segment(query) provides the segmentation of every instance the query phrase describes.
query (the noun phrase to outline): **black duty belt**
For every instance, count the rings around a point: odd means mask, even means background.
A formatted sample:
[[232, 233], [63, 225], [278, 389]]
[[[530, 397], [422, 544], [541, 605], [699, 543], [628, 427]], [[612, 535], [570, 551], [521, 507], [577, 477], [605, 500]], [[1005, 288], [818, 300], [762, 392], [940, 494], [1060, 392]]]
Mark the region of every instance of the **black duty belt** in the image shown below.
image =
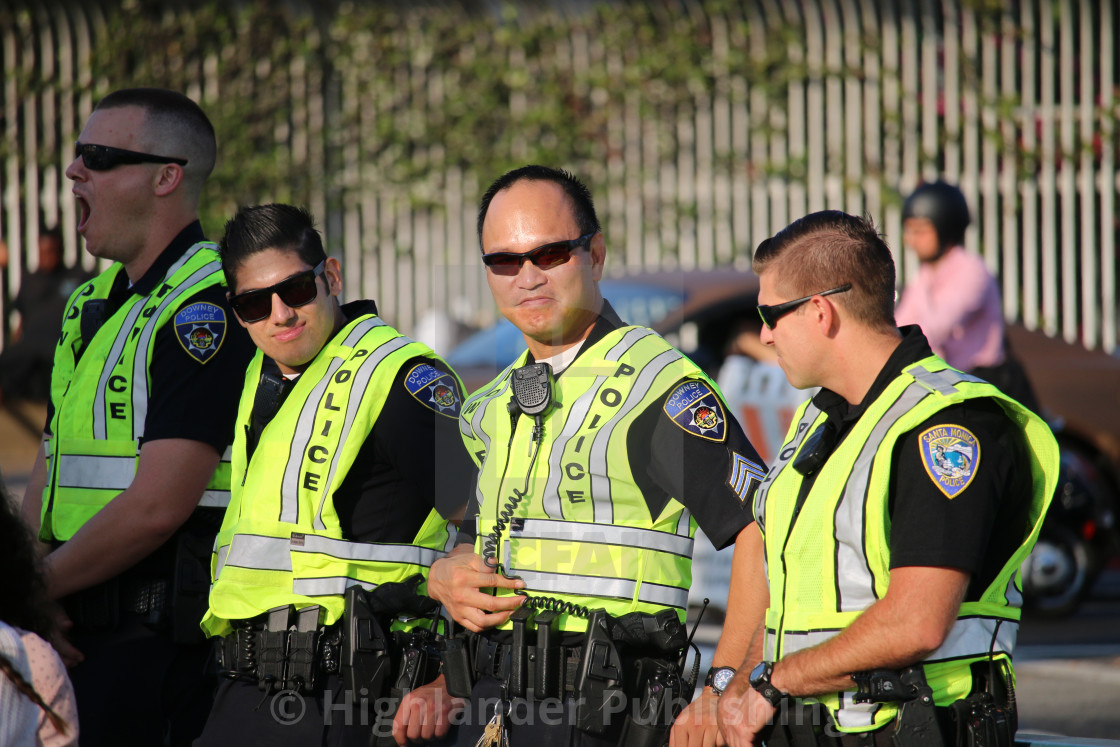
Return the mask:
[[280, 607], [249, 620], [235, 621], [233, 632], [215, 640], [219, 672], [225, 677], [255, 681], [263, 691], [296, 690], [307, 693], [312, 692], [323, 683], [326, 675], [340, 673], [341, 627], [337, 624], [322, 627], [318, 623], [318, 605], [293, 612], [287, 607]]
[[[525, 658], [525, 697], [532, 700], [554, 697], [563, 698], [576, 695], [583, 649], [583, 645], [559, 645], [550, 650], [545, 650], [532, 646], [521, 649]], [[519, 667], [514, 656], [514, 646], [510, 643], [491, 639], [483, 635], [473, 635], [472, 639], [473, 655], [472, 662], [475, 675], [493, 677], [505, 683], [510, 682], [512, 673]]]
[[142, 579], [125, 577], [111, 579], [68, 596], [64, 603], [68, 615], [77, 629], [90, 632], [115, 629], [123, 616], [143, 617], [145, 622], [157, 628], [168, 625], [171, 591], [171, 582], [168, 578]]

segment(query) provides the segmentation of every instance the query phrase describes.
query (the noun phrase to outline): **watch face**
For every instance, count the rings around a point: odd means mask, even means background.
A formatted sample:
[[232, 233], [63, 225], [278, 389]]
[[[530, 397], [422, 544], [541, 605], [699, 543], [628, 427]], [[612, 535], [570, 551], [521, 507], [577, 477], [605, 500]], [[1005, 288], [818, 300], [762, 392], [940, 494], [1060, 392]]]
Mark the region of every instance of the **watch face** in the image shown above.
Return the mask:
[[720, 668], [713, 674], [712, 683], [712, 687], [715, 692], [722, 693], [728, 687], [736, 672], [730, 668]]
[[768, 662], [764, 661], [760, 661], [751, 671], [749, 677], [749, 681], [753, 686], [767, 678], [768, 668]]

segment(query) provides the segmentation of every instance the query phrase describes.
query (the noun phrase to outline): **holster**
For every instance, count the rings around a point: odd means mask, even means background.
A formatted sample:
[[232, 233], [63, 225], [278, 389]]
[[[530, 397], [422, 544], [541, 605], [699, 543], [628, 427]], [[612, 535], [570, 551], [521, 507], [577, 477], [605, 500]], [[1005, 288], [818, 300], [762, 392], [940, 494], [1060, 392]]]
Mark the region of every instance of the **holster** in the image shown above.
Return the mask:
[[589, 620], [577, 682], [576, 728], [589, 734], [602, 735], [610, 728], [610, 715], [621, 712], [620, 706], [625, 707], [625, 694], [623, 687], [623, 676], [624, 672], [620, 655], [611, 637], [608, 622], [609, 615], [602, 608], [593, 611]]
[[351, 693], [358, 694], [364, 689], [374, 697], [380, 697], [391, 667], [388, 636], [378, 617], [371, 609], [367, 594], [362, 587], [355, 585], [347, 589], [345, 596], [345, 610], [343, 620], [343, 635], [345, 642], [342, 658], [342, 673], [345, 686]]
[[924, 670], [919, 664], [899, 671], [883, 670], [856, 673], [851, 676], [857, 685], [857, 693], [852, 699], [856, 702], [896, 702], [900, 703], [895, 729], [891, 736], [892, 745], [896, 747], [938, 747], [946, 744], [931, 689], [926, 681]]

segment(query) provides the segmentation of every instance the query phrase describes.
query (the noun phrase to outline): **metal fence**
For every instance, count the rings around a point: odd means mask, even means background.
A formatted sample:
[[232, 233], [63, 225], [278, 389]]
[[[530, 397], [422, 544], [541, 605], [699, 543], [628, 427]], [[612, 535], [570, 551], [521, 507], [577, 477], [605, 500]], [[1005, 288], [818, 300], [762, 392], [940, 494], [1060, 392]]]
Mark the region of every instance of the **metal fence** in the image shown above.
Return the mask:
[[[631, 50], [604, 43], [593, 26], [572, 25], [541, 55], [512, 42], [504, 64], [527, 79], [501, 103], [510, 130], [532, 132], [524, 120], [532, 104], [534, 74], [600, 81], [578, 92], [583, 107], [607, 113], [598, 157], [562, 162], [587, 178], [600, 203], [614, 275], [637, 269], [745, 267], [756, 243], [808, 211], [830, 208], [869, 213], [881, 224], [898, 260], [901, 281], [916, 269], [901, 247], [901, 198], [923, 179], [941, 177], [960, 183], [976, 216], [966, 240], [1000, 277], [1006, 316], [1090, 347], [1117, 348], [1116, 139], [1119, 22], [1114, 0], [1020, 0], [993, 11], [991, 3], [920, 0], [755, 0], [743, 4], [683, 0], [657, 3], [653, 12], [697, 25], [705, 83], [660, 117], [648, 114], [665, 80], [648, 79], [635, 86], [625, 72]], [[347, 266], [347, 295], [373, 297], [401, 329], [410, 330], [425, 310], [439, 307], [468, 322], [485, 323], [494, 313], [475, 255], [474, 211], [481, 189], [496, 175], [471, 168], [469, 152], [448, 159], [448, 143], [431, 141], [403, 156], [433, 164], [427, 175], [406, 187], [390, 178], [398, 152], [379, 152], [361, 133], [388, 119], [398, 128], [417, 128], [437, 115], [460, 80], [454, 63], [431, 53], [435, 41], [422, 20], [439, 7], [399, 4], [395, 43], [413, 52], [388, 74], [393, 87], [375, 86], [360, 67], [333, 65], [329, 16], [306, 32], [312, 54], [277, 65], [262, 60], [243, 77], [231, 80], [220, 53], [184, 61], [169, 53], [167, 69], [196, 65], [186, 92], [205, 103], [270, 95], [289, 113], [271, 135], [273, 148], [307, 177], [302, 199], [322, 218], [328, 244]], [[18, 11], [0, 2], [9, 22], [0, 29], [4, 153], [0, 170], [0, 237], [12, 248], [4, 301], [16, 290], [41, 223], [66, 227], [66, 256], [73, 262], [81, 253], [65, 169], [74, 139], [93, 103], [90, 60], [93, 49], [114, 43], [114, 7], [46, 1]], [[553, 13], [567, 19], [594, 12], [589, 4], [555, 1], [547, 7], [520, 3], [518, 14]], [[784, 58], [764, 84], [742, 72], [743, 59], [762, 64], [778, 43]], [[276, 198], [265, 190], [225, 197], [224, 206]], [[518, 24], [498, 6], [481, 6], [496, 24]], [[494, 37], [464, 43], [459, 55], [481, 54]], [[533, 152], [526, 135], [509, 143], [510, 157]], [[192, 13], [186, 5], [163, 9], [171, 23]], [[380, 30], [372, 28], [351, 44], [371, 43]], [[489, 147], [492, 133], [477, 133], [477, 149]], [[230, 46], [249, 30], [233, 28]]]

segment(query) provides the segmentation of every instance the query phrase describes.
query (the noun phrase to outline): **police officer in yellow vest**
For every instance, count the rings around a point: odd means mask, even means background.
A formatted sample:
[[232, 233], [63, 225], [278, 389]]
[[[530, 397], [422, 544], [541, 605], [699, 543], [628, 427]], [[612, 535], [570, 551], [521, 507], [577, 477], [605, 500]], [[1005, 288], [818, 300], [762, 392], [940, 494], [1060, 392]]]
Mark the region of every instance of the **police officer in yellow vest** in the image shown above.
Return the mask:
[[[208, 636], [219, 637], [219, 666], [224, 677], [199, 744], [369, 744], [372, 731], [382, 745], [445, 737], [452, 703], [437, 680], [438, 660], [428, 628], [439, 605], [417, 594], [432, 562], [449, 550], [455, 533], [447, 518], [460, 519], [475, 470], [457, 438], [462, 386], [453, 371], [426, 346], [404, 337], [380, 318], [372, 301], [338, 302], [343, 283], [339, 261], [326, 255], [310, 214], [293, 206], [276, 204], [244, 208], [227, 224], [220, 251], [235, 313], [259, 349], [246, 374], [232, 456], [233, 494], [213, 550], [210, 607], [201, 623]], [[398, 681], [410, 653], [430, 659], [410, 672], [407, 687]], [[394, 618], [412, 618], [415, 632], [392, 632]], [[406, 695], [394, 722], [389, 696]]]
[[[801, 389], [820, 385], [821, 391], [798, 410], [777, 461], [758, 492], [754, 514], [763, 534], [770, 603], [744, 664], [718, 702], [721, 732], [732, 747], [755, 744], [761, 736], [769, 744], [911, 744], [1012, 744], [1015, 724], [1011, 660], [1023, 600], [1017, 571], [1035, 541], [1056, 482], [1059, 450], [1046, 424], [988, 383], [953, 369], [933, 353], [918, 327], [896, 328], [893, 313], [895, 274], [891, 252], [870, 222], [834, 210], [806, 215], [757, 247], [753, 262], [761, 280], [759, 312], [765, 324], [761, 340], [774, 347], [789, 381]], [[1002, 735], [1000, 742], [969, 741], [969, 728]]]
[[72, 645], [59, 638], [55, 643], [72, 667], [84, 745], [136, 743], [189, 743], [197, 734], [208, 710], [211, 688], [201, 675], [208, 648], [196, 625], [205, 606], [206, 554], [228, 498], [228, 463], [219, 464], [230, 443], [237, 399], [227, 382], [241, 374], [253, 351], [248, 335], [228, 322], [228, 305], [216, 245], [206, 242], [198, 218], [199, 194], [217, 159], [214, 129], [196, 103], [176, 91], [141, 88], [116, 91], [100, 101], [82, 131], [67, 171], [78, 204], [78, 229], [90, 254], [113, 264], [70, 296], [54, 359], [48, 424], [23, 505], [24, 518], [54, 550], [46, 558], [49, 595], [61, 600], [73, 621]]
[[[487, 279], [499, 309], [523, 334], [529, 351], [466, 401], [460, 421], [464, 441], [481, 469], [475, 501], [468, 509], [462, 532], [475, 538], [433, 566], [429, 590], [472, 635], [444, 659], [452, 692], [472, 696], [461, 730], [461, 744], [473, 745], [481, 734], [518, 744], [569, 745], [663, 744], [674, 716], [692, 694], [690, 667], [680, 668], [694, 531], [698, 523], [717, 547], [760, 540], [750, 526], [749, 501], [764, 471], [755, 451], [729, 413], [715, 386], [698, 367], [651, 330], [626, 324], [598, 291], [607, 249], [588, 189], [569, 173], [540, 166], [529, 166], [506, 173], [489, 188], [482, 201], [478, 225]], [[736, 664], [746, 645], [731, 642], [716, 660]], [[740, 601], [732, 597], [729, 615], [739, 624]], [[706, 728], [715, 731], [714, 701]]]

